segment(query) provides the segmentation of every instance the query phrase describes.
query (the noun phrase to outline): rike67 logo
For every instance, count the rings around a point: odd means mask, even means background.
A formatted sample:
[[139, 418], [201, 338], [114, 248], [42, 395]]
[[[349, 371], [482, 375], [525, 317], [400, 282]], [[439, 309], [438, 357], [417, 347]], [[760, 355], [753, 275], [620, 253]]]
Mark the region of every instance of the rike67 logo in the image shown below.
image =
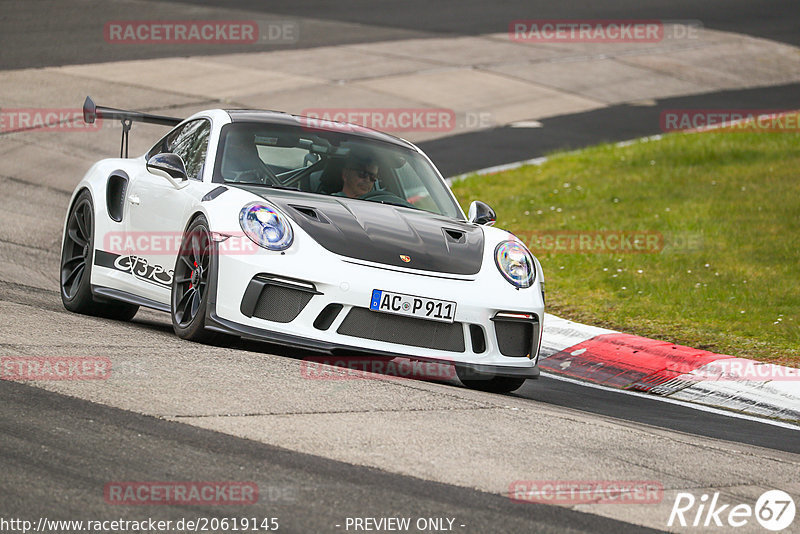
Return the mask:
[[742, 527], [751, 523], [753, 517], [764, 529], [777, 532], [785, 529], [793, 523], [796, 511], [795, 503], [791, 496], [782, 490], [771, 490], [762, 494], [757, 500], [754, 507], [744, 503], [733, 505], [729, 503], [724, 503], [720, 498], [720, 493], [716, 492], [712, 495], [704, 494], [698, 499], [693, 494], [685, 492], [678, 493], [667, 523], [667, 527], [722, 527], [726, 529]]

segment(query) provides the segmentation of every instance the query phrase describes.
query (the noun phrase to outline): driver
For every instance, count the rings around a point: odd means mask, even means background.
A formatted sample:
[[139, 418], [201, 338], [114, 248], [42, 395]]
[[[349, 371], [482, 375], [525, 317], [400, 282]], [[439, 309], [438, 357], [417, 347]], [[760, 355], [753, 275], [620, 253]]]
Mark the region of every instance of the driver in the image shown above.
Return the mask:
[[259, 183], [263, 183], [266, 174], [263, 161], [260, 159], [256, 145], [253, 132], [248, 130], [234, 129], [227, 134], [223, 163], [223, 175], [227, 178], [232, 178], [236, 181]]
[[351, 153], [346, 160], [342, 173], [342, 190], [334, 195], [355, 198], [363, 196], [371, 192], [378, 178], [379, 167], [377, 162], [371, 155], [365, 154], [360, 155]]

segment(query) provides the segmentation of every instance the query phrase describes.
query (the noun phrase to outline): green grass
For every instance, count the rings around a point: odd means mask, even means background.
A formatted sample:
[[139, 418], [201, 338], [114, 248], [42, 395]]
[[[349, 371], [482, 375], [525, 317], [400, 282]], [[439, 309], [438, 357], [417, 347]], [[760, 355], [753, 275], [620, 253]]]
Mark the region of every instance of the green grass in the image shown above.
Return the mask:
[[485, 177], [471, 176], [453, 187], [465, 210], [472, 200], [484, 200], [498, 212], [497, 226], [512, 231], [531, 245], [530, 232], [577, 231], [648, 231], [662, 234], [665, 246], [660, 251], [645, 253], [557, 253], [533, 249], [543, 266], [546, 282], [548, 311], [562, 317], [735, 356], [800, 366], [800, 133], [750, 133], [722, 131], [690, 134], [670, 134], [657, 141], [640, 141], [628, 146], [602, 145], [577, 152], [552, 154], [542, 166], [530, 166]]

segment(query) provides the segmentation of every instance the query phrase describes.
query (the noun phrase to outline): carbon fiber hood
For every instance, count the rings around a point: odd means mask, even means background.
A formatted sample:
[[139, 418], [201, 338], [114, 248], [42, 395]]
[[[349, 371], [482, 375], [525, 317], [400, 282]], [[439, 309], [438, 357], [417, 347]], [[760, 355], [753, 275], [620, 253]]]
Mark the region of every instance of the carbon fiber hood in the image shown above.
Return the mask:
[[322, 246], [331, 252], [347, 257], [399, 267], [444, 273], [464, 275], [476, 274], [481, 267], [485, 237], [480, 226], [422, 211], [362, 200], [238, 185], [235, 186], [255, 194], [276, 205]]

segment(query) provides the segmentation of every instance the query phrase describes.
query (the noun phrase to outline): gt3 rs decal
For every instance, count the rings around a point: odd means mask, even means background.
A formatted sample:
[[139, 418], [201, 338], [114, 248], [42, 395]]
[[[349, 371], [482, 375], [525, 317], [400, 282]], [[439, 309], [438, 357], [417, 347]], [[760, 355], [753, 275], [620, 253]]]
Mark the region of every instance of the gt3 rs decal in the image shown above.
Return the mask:
[[165, 268], [156, 264], [150, 264], [144, 257], [133, 255], [119, 255], [100, 250], [96, 250], [94, 263], [99, 266], [109, 268], [128, 273], [143, 281], [167, 288], [171, 287], [173, 275], [173, 269], [165, 270]]

